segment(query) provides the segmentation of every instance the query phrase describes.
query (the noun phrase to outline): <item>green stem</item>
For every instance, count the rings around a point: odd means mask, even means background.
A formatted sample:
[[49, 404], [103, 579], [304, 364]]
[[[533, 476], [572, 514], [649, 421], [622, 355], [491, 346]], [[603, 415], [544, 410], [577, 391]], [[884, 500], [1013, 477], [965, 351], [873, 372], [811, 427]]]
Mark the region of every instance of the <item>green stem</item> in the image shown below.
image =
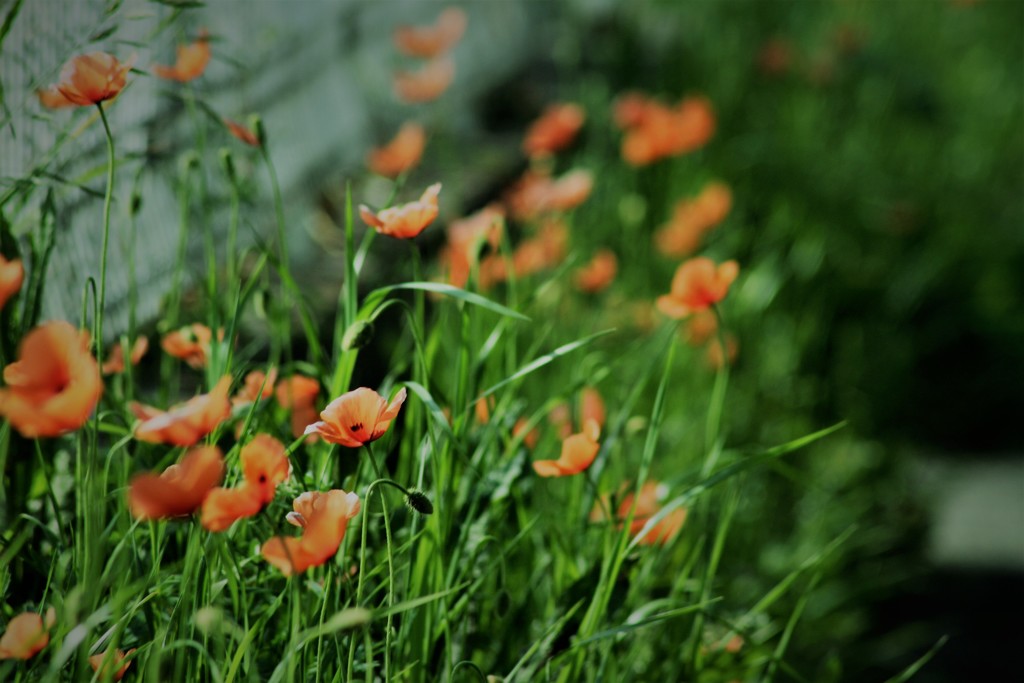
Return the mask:
[[724, 327], [724, 321], [718, 306], [713, 304], [711, 308], [715, 316], [717, 324], [717, 341], [720, 346], [722, 354], [722, 362], [717, 372], [708, 411], [705, 429], [705, 457], [702, 469], [702, 477], [707, 477], [716, 464], [721, 449], [718, 444], [725, 398], [729, 377], [729, 363]]
[[103, 321], [105, 306], [107, 259], [110, 227], [110, 213], [116, 164], [115, 155], [114, 141], [104, 109], [101, 103], [96, 103], [106, 136], [108, 157], [107, 182], [103, 208], [103, 227], [101, 253], [99, 291], [99, 302], [94, 323], [94, 331], [97, 359], [102, 363], [103, 357]]

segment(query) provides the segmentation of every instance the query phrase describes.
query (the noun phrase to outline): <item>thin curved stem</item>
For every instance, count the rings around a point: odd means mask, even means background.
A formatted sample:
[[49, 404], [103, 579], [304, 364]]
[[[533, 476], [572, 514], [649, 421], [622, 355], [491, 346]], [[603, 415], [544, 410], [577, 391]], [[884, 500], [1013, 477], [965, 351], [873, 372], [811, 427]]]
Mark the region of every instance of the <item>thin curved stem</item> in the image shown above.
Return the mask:
[[103, 209], [103, 228], [101, 253], [98, 308], [94, 322], [94, 332], [97, 358], [101, 363], [103, 359], [103, 321], [105, 305], [107, 260], [110, 226], [110, 213], [116, 164], [115, 155], [114, 141], [104, 109], [101, 103], [96, 103], [106, 135], [108, 157], [107, 180]]

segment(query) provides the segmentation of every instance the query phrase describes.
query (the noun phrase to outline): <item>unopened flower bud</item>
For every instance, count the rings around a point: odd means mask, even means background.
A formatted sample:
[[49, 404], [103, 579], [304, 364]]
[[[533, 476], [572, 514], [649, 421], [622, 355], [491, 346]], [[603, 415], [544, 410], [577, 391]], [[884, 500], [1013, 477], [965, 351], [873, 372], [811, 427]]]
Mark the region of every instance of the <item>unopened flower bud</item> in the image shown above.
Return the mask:
[[433, 513], [433, 505], [429, 498], [421, 491], [415, 489], [410, 490], [406, 498], [406, 503], [410, 508], [423, 515], [429, 515]]
[[236, 170], [232, 155], [230, 150], [226, 148], [221, 148], [219, 151], [219, 156], [222, 168], [230, 181], [234, 184], [237, 177]]
[[267, 139], [267, 134], [262, 117], [258, 114], [252, 114], [249, 118], [249, 127], [254, 133], [261, 147], [266, 147]]

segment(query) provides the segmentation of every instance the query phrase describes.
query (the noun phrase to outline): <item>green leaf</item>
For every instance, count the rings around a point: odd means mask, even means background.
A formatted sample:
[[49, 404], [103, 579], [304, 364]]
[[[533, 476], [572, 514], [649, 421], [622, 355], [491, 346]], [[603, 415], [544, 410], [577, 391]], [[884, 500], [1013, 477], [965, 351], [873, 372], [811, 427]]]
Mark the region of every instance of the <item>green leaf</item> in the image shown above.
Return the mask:
[[616, 329], [609, 329], [594, 334], [579, 340], [561, 346], [551, 352], [532, 361], [505, 379], [492, 386], [480, 394], [476, 400], [482, 399], [492, 394], [504, 386], [521, 378], [541, 368], [559, 358], [573, 352], [599, 338], [612, 333]]
[[420, 290], [442, 294], [484, 308], [500, 315], [528, 322], [530, 318], [518, 312], [477, 294], [444, 283], [424, 282], [408, 282], [377, 289], [371, 295], [381, 292], [386, 293], [397, 290]]

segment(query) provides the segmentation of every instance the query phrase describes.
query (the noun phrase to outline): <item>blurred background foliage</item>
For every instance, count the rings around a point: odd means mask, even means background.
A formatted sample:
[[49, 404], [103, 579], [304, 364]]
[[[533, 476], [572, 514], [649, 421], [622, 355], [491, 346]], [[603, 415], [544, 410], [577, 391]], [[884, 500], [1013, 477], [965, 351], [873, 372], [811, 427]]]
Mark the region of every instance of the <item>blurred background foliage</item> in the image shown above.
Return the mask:
[[[467, 189], [459, 202], [441, 203], [450, 219], [494, 200], [527, 165], [516, 152], [523, 129], [552, 101], [579, 101], [589, 117], [580, 143], [557, 161], [557, 172], [581, 166], [595, 172], [595, 191], [571, 218], [573, 248], [579, 264], [601, 245], [619, 253], [620, 275], [613, 293], [571, 302], [568, 278], [554, 278], [536, 290], [538, 311], [560, 321], [558, 344], [610, 326], [645, 331], [641, 308], [667, 288], [678, 261], [657, 255], [650, 237], [669, 217], [672, 205], [715, 178], [730, 185], [735, 200], [729, 217], [707, 238], [702, 253], [741, 263], [741, 277], [724, 307], [727, 323], [740, 342], [725, 416], [731, 448], [768, 447], [846, 418], [848, 430], [771, 466], [769, 474], [745, 477], [726, 562], [719, 572], [727, 605], [752, 605], [794, 569], [794, 558], [810, 559], [845, 538], [800, 585], [815, 588], [804, 606], [799, 590], [781, 599], [757, 628], [776, 629], [800, 605], [804, 634], [792, 642], [786, 659], [809, 680], [882, 680], [912, 663], [947, 633], [953, 637], [918, 681], [966, 680], [1013, 671], [1006, 659], [1021, 631], [1006, 603], [1022, 598], [1020, 567], [993, 574], [951, 572], [931, 565], [925, 550], [930, 500], [909, 453], [931, 452], [969, 460], [982, 452], [1019, 460], [1024, 442], [1024, 301], [1024, 3], [1013, 0], [756, 2], [747, 0], [523, 2], [542, 46], [467, 103], [472, 112], [450, 112], [452, 120], [479, 120], [470, 145], [454, 130], [442, 129], [430, 142], [439, 151], [408, 181], [411, 187], [461, 174]], [[705, 94], [714, 105], [718, 130], [708, 146], [685, 157], [635, 170], [622, 163], [610, 103], [626, 90], [639, 90], [674, 103], [687, 94]], [[683, 348], [663, 435], [677, 461], [699, 463], [702, 445], [694, 442], [714, 379], [699, 349]], [[569, 387], [596, 380], [606, 395], [624, 394], [648, 359], [631, 357], [629, 335], [615, 335], [546, 383], [525, 384], [520, 409], [544, 404], [552, 386]], [[382, 330], [355, 382], [378, 383], [384, 373], [401, 371], [402, 337]], [[331, 179], [317, 188], [321, 210], [339, 219], [341, 184]], [[506, 612], [479, 617], [513, 625], [532, 602], [510, 593]], [[535, 578], [533, 564], [509, 563], [506, 585], [528, 587]], [[528, 647], [537, 634], [508, 628], [507, 657]], [[420, 242], [428, 258], [443, 244], [442, 230], [426, 232]], [[370, 279], [390, 280], [386, 259], [378, 259]], [[374, 192], [373, 181], [356, 180], [357, 202]], [[491, 10], [488, 2], [468, 2], [470, 20]], [[727, 653], [719, 653], [723, 683], [734, 674]], [[471, 162], [476, 154], [489, 160], [483, 180]], [[591, 594], [585, 574], [567, 593]], [[520, 336], [525, 348], [545, 329], [531, 328]], [[626, 418], [650, 414], [649, 396]], [[332, 307], [337, 290], [324, 287], [326, 307]], [[684, 476], [655, 466], [657, 478]], [[512, 224], [513, 240], [526, 231]], [[602, 368], [601, 357], [620, 359]]]

